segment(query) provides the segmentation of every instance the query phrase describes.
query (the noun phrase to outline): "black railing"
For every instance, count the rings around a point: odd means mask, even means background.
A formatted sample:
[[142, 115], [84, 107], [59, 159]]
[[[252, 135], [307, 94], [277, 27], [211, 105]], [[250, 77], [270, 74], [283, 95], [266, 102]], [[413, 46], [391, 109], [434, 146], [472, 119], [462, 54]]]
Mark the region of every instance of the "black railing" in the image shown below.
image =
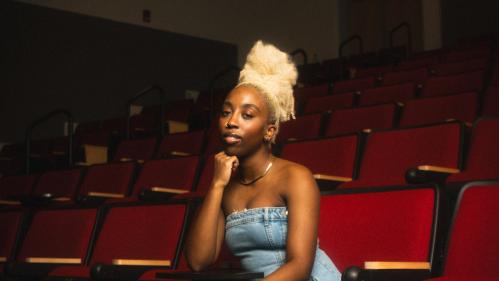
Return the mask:
[[226, 75], [232, 72], [237, 72], [238, 74], [241, 70], [239, 67], [235, 66], [229, 66], [216, 74], [212, 79], [209, 84], [210, 100], [210, 116], [211, 120], [214, 116], [215, 111], [216, 112], [214, 109], [214, 100], [215, 96], [214, 90], [215, 92], [215, 86], [216, 82]]
[[129, 139], [131, 138], [131, 107], [132, 103], [149, 93], [157, 92], [159, 96], [160, 106], [160, 136], [163, 137], [165, 132], [164, 111], [164, 100], [165, 92], [159, 85], [153, 85], [139, 92], [133, 97], [128, 100], [126, 105], [127, 107], [127, 111], [126, 134], [126, 138]]
[[25, 157], [26, 161], [25, 164], [26, 174], [30, 174], [31, 162], [31, 146], [32, 132], [34, 128], [45, 122], [53, 117], [58, 115], [62, 115], [66, 116], [68, 124], [68, 166], [71, 167], [72, 165], [72, 155], [73, 149], [72, 151], [73, 141], [73, 117], [71, 113], [67, 110], [61, 109], [57, 109], [50, 112], [44, 116], [36, 120], [27, 128], [25, 137], [26, 153]]
[[412, 34], [410, 25], [406, 22], [402, 22], [402, 23], [395, 27], [390, 31], [390, 48], [394, 48], [393, 43], [394, 34], [398, 31], [405, 27], [407, 31], [407, 53], [410, 54], [412, 50]]
[[344, 47], [348, 45], [350, 43], [356, 40], [358, 41], [358, 50], [359, 54], [363, 54], [364, 50], [363, 46], [363, 42], [362, 38], [358, 35], [353, 35], [345, 40], [340, 44], [339, 51], [339, 56], [340, 58], [343, 57], [343, 51]]
[[295, 50], [290, 53], [290, 56], [293, 57], [296, 55], [301, 54], [303, 58], [303, 63], [304, 65], [308, 64], [308, 57], [305, 50], [301, 48], [299, 48]]

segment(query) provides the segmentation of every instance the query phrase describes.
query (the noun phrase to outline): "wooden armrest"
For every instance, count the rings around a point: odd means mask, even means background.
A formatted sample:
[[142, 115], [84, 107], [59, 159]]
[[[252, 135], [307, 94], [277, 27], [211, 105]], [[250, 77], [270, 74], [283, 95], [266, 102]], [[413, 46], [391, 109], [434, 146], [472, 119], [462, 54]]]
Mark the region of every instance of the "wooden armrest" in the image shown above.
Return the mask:
[[293, 142], [299, 140], [296, 138], [289, 138], [285, 141]]
[[94, 164], [105, 163], [107, 162], [108, 147], [106, 146], [102, 146], [85, 144], [83, 145], [85, 157], [85, 166]]
[[167, 121], [168, 125], [168, 130], [170, 134], [175, 133], [183, 132], [187, 132], [189, 129], [188, 123], [171, 120], [169, 120]]
[[54, 201], [60, 202], [64, 202], [71, 201], [71, 198], [67, 197], [58, 197], [51, 199]]
[[429, 262], [397, 262], [375, 261], [369, 261], [364, 263], [364, 268], [367, 269], [373, 270], [390, 269], [419, 269], [430, 270], [431, 266]]
[[313, 177], [317, 180], [325, 180], [332, 181], [347, 182], [352, 181], [352, 178], [345, 177], [335, 176], [320, 174], [314, 174]]
[[459, 173], [460, 171], [459, 169], [443, 167], [438, 166], [426, 165], [422, 165], [417, 167], [418, 170], [427, 171], [444, 173], [453, 174]]
[[138, 161], [136, 162], [140, 164], [144, 164], [145, 162], [145, 160], [139, 159], [135, 161]]
[[67, 154], [63, 151], [52, 151], [52, 154], [55, 155], [64, 155]]
[[5, 205], [20, 205], [21, 203], [20, 201], [10, 200], [0, 200], [0, 204]]
[[372, 129], [368, 128], [364, 129], [363, 128], [362, 132], [367, 133], [371, 133], [372, 131]]
[[150, 190], [156, 192], [171, 193], [180, 194], [187, 193], [190, 191], [183, 189], [172, 188], [160, 187], [151, 187]]
[[78, 166], [91, 166], [92, 164], [91, 163], [83, 162], [76, 162], [75, 165]]
[[120, 158], [119, 161], [122, 162], [128, 162], [133, 160], [134, 159], [128, 158], [123, 157], [125, 158]]
[[88, 192], [88, 196], [100, 197], [113, 198], [123, 198], [125, 197], [124, 194], [114, 193], [96, 192]]
[[192, 154], [180, 151], [172, 151], [171, 150], [170, 155], [177, 156], [188, 156]]
[[80, 264], [82, 263], [80, 258], [58, 258], [38, 257], [29, 257], [27, 258], [26, 258], [25, 262], [30, 263], [48, 263], [67, 264]]
[[169, 260], [148, 260], [128, 259], [113, 259], [112, 262], [113, 265], [124, 265], [145, 266], [171, 266], [171, 261]]
[[0, 262], [6, 262], [7, 260], [7, 258], [5, 257], [0, 257]]

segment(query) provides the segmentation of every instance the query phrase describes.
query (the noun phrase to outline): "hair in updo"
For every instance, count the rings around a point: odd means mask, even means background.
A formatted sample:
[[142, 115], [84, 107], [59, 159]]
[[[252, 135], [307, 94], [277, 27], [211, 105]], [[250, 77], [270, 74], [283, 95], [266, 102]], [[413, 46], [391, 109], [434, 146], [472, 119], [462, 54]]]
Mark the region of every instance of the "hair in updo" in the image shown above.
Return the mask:
[[263, 43], [262, 41], [257, 41], [248, 54], [244, 67], [240, 73], [238, 87], [243, 85], [248, 86], [252, 86], [262, 93], [266, 100], [270, 110], [270, 120], [278, 129], [280, 123], [295, 118], [294, 105], [293, 87], [296, 83], [297, 77], [297, 71], [295, 66], [288, 55], [270, 44]]

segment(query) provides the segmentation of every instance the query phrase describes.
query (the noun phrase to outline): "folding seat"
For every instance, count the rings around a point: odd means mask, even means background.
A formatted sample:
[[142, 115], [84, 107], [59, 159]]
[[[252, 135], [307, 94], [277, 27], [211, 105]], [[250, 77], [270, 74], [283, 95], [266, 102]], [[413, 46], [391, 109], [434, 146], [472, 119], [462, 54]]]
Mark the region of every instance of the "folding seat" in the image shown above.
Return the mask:
[[322, 113], [331, 110], [335, 110], [335, 109], [352, 107], [354, 104], [355, 93], [341, 93], [343, 94], [338, 94], [325, 96], [321, 97], [316, 97], [307, 99], [304, 110], [303, 114]]
[[405, 184], [406, 171], [411, 168], [416, 168], [427, 171], [438, 171], [452, 173], [460, 172], [461, 166], [464, 124], [456, 122], [447, 123], [421, 127], [382, 131], [373, 131], [367, 137], [360, 165], [358, 179], [350, 182], [342, 183], [339, 188], [390, 186]]
[[[193, 106], [193, 100], [181, 100], [170, 102], [164, 105], [164, 116], [165, 128], [169, 133], [184, 132], [188, 130], [189, 117]], [[147, 106], [142, 109], [140, 114], [132, 116], [130, 122], [130, 126], [131, 132], [135, 135], [148, 135], [159, 132], [161, 119], [160, 114], [160, 106]]]
[[152, 159], [156, 150], [157, 138], [147, 138], [145, 139], [124, 140], [119, 143], [116, 153], [114, 157], [114, 161], [136, 161], [142, 163], [147, 160]]
[[499, 150], [497, 145], [499, 142], [499, 119], [495, 118], [483, 118], [474, 123], [469, 142], [469, 147], [465, 162], [464, 169], [459, 173], [451, 175], [447, 178], [447, 184], [462, 183], [478, 180], [484, 180], [499, 179]]
[[361, 106], [378, 104], [394, 102], [404, 102], [414, 98], [416, 93], [416, 86], [412, 83], [405, 83], [401, 84], [398, 84], [387, 86], [373, 88], [366, 90], [360, 95], [359, 100], [359, 105]]
[[205, 135], [205, 131], [199, 130], [201, 131], [195, 131], [183, 133], [178, 133], [165, 135], [161, 141], [158, 150], [157, 154], [157, 158], [165, 158], [179, 156], [197, 155], [201, 154]]
[[147, 197], [149, 196], [153, 198], [167, 198], [174, 195], [188, 192], [192, 190], [197, 174], [197, 170], [199, 162], [199, 156], [190, 156], [188, 157], [184, 157], [164, 159], [152, 160], [145, 162], [138, 176], [133, 189], [133, 195], [136, 197], [140, 195]]
[[99, 131], [101, 127], [101, 120], [97, 120], [95, 121], [81, 122], [77, 124], [76, 128], [75, 129], [75, 135], [88, 134], [95, 133], [99, 132]]
[[482, 107], [481, 115], [484, 116], [495, 117], [499, 117], [499, 87], [495, 86], [492, 86], [487, 89], [485, 96], [483, 100]]
[[499, 229], [497, 225], [499, 218], [499, 182], [495, 181], [493, 182], [479, 182], [471, 183], [463, 188], [455, 210], [452, 224], [448, 236], [447, 248], [445, 254], [443, 272], [442, 276], [437, 278], [427, 279], [429, 281], [490, 281], [499, 280], [499, 238]]
[[430, 185], [417, 187], [388, 189], [379, 188], [375, 189], [339, 190], [322, 195], [320, 205], [320, 219], [318, 231], [319, 245], [328, 255], [343, 274], [342, 280], [420, 280], [431, 275], [430, 269], [434, 261], [434, 233], [437, 226], [436, 222], [438, 218], [438, 192], [436, 188]]
[[39, 199], [58, 201], [56, 202], [75, 200], [76, 195], [79, 184], [81, 178], [82, 170], [80, 169], [69, 169], [71, 170], [50, 171], [42, 174], [39, 178], [36, 184], [32, 193], [34, 200]]
[[208, 131], [207, 130], [205, 141], [204, 153], [209, 154], [215, 154], [221, 151], [222, 151], [222, 142], [220, 134], [218, 127], [218, 122], [216, 125], [212, 125]]
[[87, 262], [89, 250], [95, 229], [98, 210], [94, 208], [52, 208], [50, 209], [39, 209], [34, 214], [26, 234], [22, 242], [17, 255], [14, 261], [7, 264], [5, 268], [7, 275], [17, 278], [33, 280], [38, 280], [48, 275], [51, 270], [60, 265], [69, 264], [81, 265]]
[[18, 175], [8, 176], [0, 178], [0, 205], [20, 205], [20, 199], [30, 195], [33, 189], [35, 183], [38, 177], [36, 174], [32, 174], [30, 175]]
[[483, 79], [484, 71], [476, 71], [474, 72], [470, 72], [452, 75], [441, 76], [433, 77], [429, 78], [425, 83], [422, 89], [421, 96], [424, 97], [444, 95], [459, 93], [464, 92], [480, 92], [483, 87]]
[[314, 97], [320, 97], [328, 95], [329, 91], [329, 86], [326, 82], [326, 84], [324, 84], [309, 86], [294, 89], [294, 95], [302, 97], [306, 99]]
[[3, 265], [5, 262], [12, 261], [14, 257], [16, 250], [22, 230], [23, 224], [26, 220], [27, 214], [26, 210], [18, 209], [13, 209], [9, 210], [4, 210], [0, 211], [0, 276], [2, 271]]
[[288, 160], [296, 162], [305, 166], [310, 169], [321, 188], [334, 188], [338, 183], [343, 182], [351, 181], [356, 173], [357, 161], [357, 157], [359, 149], [359, 138], [356, 134], [340, 137], [316, 140], [304, 141], [289, 143], [284, 145], [281, 153], [281, 157]]
[[325, 126], [325, 136], [330, 137], [350, 133], [359, 132], [363, 130], [382, 129], [390, 129], [394, 127], [396, 114], [398, 109], [396, 104], [390, 103], [392, 104], [386, 104], [346, 109], [340, 109], [332, 112]]
[[449, 75], [462, 73], [466, 72], [470, 72], [484, 70], [487, 68], [488, 60], [483, 58], [477, 58], [479, 59], [465, 60], [467, 61], [452, 62], [442, 63], [438, 64], [433, 67], [432, 72], [436, 75]]
[[302, 140], [309, 139], [318, 138], [320, 133], [322, 114], [310, 114], [308, 115], [304, 115], [280, 124], [279, 132], [277, 136], [276, 143], [282, 143], [288, 141]]
[[78, 199], [83, 201], [102, 200], [105, 198], [123, 198], [129, 195], [131, 184], [134, 178], [134, 173], [136, 168], [136, 164], [132, 162], [124, 162], [122, 163], [100, 164], [90, 166], [87, 170], [82, 182], [78, 193], [79, 197]]
[[401, 62], [398, 66], [394, 67], [394, 70], [406, 70], [418, 68], [427, 68], [439, 63], [440, 60], [439, 55], [430, 55], [428, 56], [416, 57]]
[[424, 98], [411, 100], [406, 102], [403, 111], [399, 125], [402, 127], [428, 124], [442, 122], [451, 119], [471, 123], [475, 121], [478, 105], [477, 100], [478, 98], [476, 93], [471, 92], [468, 93], [444, 96]]
[[138, 201], [129, 203], [119, 203], [104, 205], [105, 214], [100, 231], [98, 233], [89, 262], [83, 265], [73, 266], [60, 266], [52, 271], [48, 280], [58, 280], [70, 278], [82, 278], [86, 280], [90, 279], [92, 270], [92, 278], [111, 280], [137, 280], [145, 271], [156, 268], [176, 268], [179, 258], [182, 238], [186, 227], [187, 205], [181, 202], [173, 203], [145, 203]]
[[360, 92], [370, 88], [374, 87], [376, 79], [373, 77], [364, 77], [366, 78], [361, 78], [349, 80], [338, 81], [333, 84], [333, 94], [343, 93], [348, 92]]
[[490, 46], [482, 45], [483, 46], [478, 46], [470, 48], [461, 49], [457, 49], [450, 51], [443, 55], [443, 61], [448, 62], [455, 62], [468, 60], [480, 58], [484, 59], [488, 59], [491, 55], [491, 51]]
[[409, 82], [413, 83], [418, 87], [422, 87], [422, 86], [428, 78], [429, 74], [427, 68], [416, 68], [414, 69], [402, 70], [385, 73], [383, 77], [383, 85], [388, 86], [386, 85], [391, 85], [405, 83]]
[[4, 176], [8, 175], [21, 174], [25, 167], [24, 164], [25, 147], [24, 143], [14, 143], [10, 144], [5, 144], [2, 148], [0, 152], [0, 175]]

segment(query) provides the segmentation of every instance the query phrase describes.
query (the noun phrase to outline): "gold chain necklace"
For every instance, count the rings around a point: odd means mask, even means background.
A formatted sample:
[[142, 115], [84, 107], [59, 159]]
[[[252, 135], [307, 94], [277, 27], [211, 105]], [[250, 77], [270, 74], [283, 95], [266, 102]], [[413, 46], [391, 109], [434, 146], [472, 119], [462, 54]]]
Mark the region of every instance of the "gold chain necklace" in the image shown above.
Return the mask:
[[273, 164], [272, 160], [271, 159], [267, 165], [267, 166], [262, 174], [253, 179], [249, 181], [243, 181], [240, 176], [239, 179], [239, 183], [241, 183], [243, 185], [250, 185], [254, 183], [264, 177], [270, 170]]

